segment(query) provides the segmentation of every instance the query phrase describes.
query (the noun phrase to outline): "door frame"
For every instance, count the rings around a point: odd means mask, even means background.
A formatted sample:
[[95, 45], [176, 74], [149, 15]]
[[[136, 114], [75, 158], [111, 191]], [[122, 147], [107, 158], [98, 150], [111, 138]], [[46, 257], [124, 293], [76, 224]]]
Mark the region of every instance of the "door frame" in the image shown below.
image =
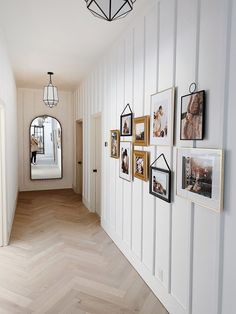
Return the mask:
[[6, 199], [6, 156], [6, 152], [5, 131], [5, 112], [3, 103], [0, 98], [0, 246], [6, 246], [7, 244], [7, 218]]
[[[93, 114], [91, 115], [90, 124], [90, 131], [91, 129], [90, 136], [90, 192], [91, 190], [90, 197], [90, 208], [92, 212], [96, 212], [96, 194], [95, 196], [96, 190], [96, 183], [94, 179], [94, 175], [93, 170], [95, 166], [95, 119], [100, 118], [101, 120], [101, 132], [102, 130], [102, 114], [100, 111], [99, 113]], [[101, 194], [101, 200], [102, 198], [102, 183], [100, 188]], [[102, 155], [101, 158], [101, 166], [100, 164], [101, 170], [101, 174], [102, 172]], [[101, 148], [101, 156], [102, 154], [102, 146]], [[102, 144], [102, 140], [101, 138], [101, 142]]]
[[83, 189], [84, 175], [84, 148], [83, 127], [83, 119], [79, 119], [75, 121], [75, 145], [76, 149], [75, 154], [75, 171], [76, 175], [75, 180], [75, 192], [78, 193], [77, 176], [78, 176], [77, 169], [77, 161], [78, 163], [77, 156], [77, 148], [78, 150], [77, 143], [77, 130], [78, 124], [81, 124], [82, 126], [82, 179], [82, 190], [81, 197], [83, 197], [84, 192], [83, 194], [84, 188]]

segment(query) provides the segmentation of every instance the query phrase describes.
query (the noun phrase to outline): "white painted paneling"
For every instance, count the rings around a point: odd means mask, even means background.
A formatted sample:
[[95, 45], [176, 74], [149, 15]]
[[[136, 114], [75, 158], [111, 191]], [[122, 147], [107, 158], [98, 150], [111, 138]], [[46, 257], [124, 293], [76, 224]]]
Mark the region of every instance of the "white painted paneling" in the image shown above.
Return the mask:
[[[233, 197], [228, 194], [225, 211], [227, 225], [230, 231], [225, 231], [225, 266], [226, 278], [222, 277], [220, 253], [222, 253], [224, 213], [218, 214], [208, 209], [191, 203], [175, 195], [176, 165], [176, 147], [198, 147], [221, 148], [224, 144], [225, 133], [223, 127], [224, 114], [228, 113], [232, 127], [225, 122], [228, 128], [228, 134], [232, 135], [234, 95], [235, 78], [233, 69], [230, 78], [234, 81], [231, 85], [228, 112], [225, 106], [227, 84], [225, 66], [227, 58], [227, 36], [226, 5], [232, 1], [208, 0], [204, 1], [192, 0], [150, 0], [144, 13], [130, 25], [80, 87], [78, 96], [79, 102], [77, 112], [84, 120], [85, 136], [84, 141], [88, 139], [89, 116], [102, 110], [103, 124], [103, 141], [109, 141], [110, 129], [119, 129], [120, 114], [126, 104], [130, 103], [136, 117], [150, 113], [150, 95], [156, 92], [176, 85], [176, 98], [174, 147], [135, 147], [151, 152], [151, 161], [161, 153], [165, 154], [173, 172], [173, 201], [171, 205], [149, 195], [149, 184], [136, 179], [130, 183], [119, 178], [119, 161], [111, 159], [109, 148], [103, 146], [102, 203], [102, 224], [105, 229], [151, 287], [171, 314], [220, 314], [221, 298], [220, 282], [224, 282], [222, 314], [229, 314], [228, 285], [233, 286], [232, 279], [226, 267], [230, 267], [230, 241], [235, 233], [231, 219], [233, 210], [229, 210]], [[188, 93], [189, 84], [193, 81], [197, 81], [199, 89], [207, 89], [207, 125], [206, 140], [197, 142], [179, 140], [180, 97]], [[89, 178], [85, 178], [84, 197], [89, 201]], [[89, 163], [84, 164], [85, 177], [89, 177]], [[232, 156], [231, 148], [233, 139], [229, 138], [227, 148]], [[231, 40], [235, 41], [235, 30], [233, 26]], [[85, 151], [85, 156], [89, 161], [89, 151]], [[235, 48], [235, 42], [232, 46], [232, 56]], [[231, 59], [230, 67], [236, 66]], [[233, 178], [229, 190], [233, 186]]]

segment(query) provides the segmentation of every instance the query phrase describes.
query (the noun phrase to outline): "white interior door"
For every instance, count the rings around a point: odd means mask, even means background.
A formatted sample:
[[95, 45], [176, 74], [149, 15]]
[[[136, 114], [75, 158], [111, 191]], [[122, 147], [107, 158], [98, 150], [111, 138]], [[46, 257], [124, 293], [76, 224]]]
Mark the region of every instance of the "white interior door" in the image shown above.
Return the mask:
[[91, 122], [91, 209], [96, 212], [100, 217], [101, 214], [101, 154], [102, 150], [101, 144], [102, 146], [101, 135], [101, 115], [96, 115], [92, 117]]
[[4, 109], [2, 105], [0, 103], [0, 246], [6, 245], [7, 237], [7, 227], [6, 208], [6, 192], [5, 171], [5, 124]]
[[82, 121], [77, 121], [76, 124], [76, 192], [82, 196], [83, 184], [83, 126]]

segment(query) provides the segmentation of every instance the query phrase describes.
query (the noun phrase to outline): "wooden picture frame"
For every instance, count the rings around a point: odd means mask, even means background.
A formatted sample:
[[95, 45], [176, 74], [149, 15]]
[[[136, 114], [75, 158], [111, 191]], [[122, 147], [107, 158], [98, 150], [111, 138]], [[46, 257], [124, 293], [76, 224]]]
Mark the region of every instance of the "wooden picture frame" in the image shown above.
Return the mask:
[[118, 159], [120, 155], [120, 131], [118, 130], [110, 130], [110, 157], [113, 158]]
[[200, 91], [194, 92], [181, 97], [181, 106], [180, 129], [180, 140], [203, 140], [204, 136], [205, 126], [205, 108], [206, 104], [205, 89]]
[[133, 176], [144, 181], [148, 181], [148, 170], [149, 156], [149, 152], [145, 151], [142, 151], [134, 150], [133, 155]]
[[150, 145], [169, 146], [173, 146], [173, 135], [174, 115], [175, 93], [175, 88], [171, 88], [164, 90], [152, 95], [151, 95], [150, 118]]
[[223, 181], [224, 175], [223, 166], [224, 156], [222, 150], [212, 149], [183, 148], [182, 148], [178, 148], [177, 151], [177, 180], [176, 185], [177, 191], [177, 195], [205, 207], [210, 208], [218, 212], [223, 209]]
[[150, 174], [149, 189], [149, 193], [169, 203], [171, 203], [171, 172], [170, 170], [157, 167], [153, 166], [150, 166]]
[[119, 177], [128, 181], [132, 181], [132, 153], [133, 149], [132, 142], [128, 141], [120, 141], [120, 149], [119, 168]]
[[149, 127], [150, 121], [150, 116], [146, 115], [148, 116], [145, 116], [134, 118], [133, 125], [134, 130], [133, 134], [134, 140], [134, 145], [137, 146], [149, 146], [149, 133], [150, 125]]

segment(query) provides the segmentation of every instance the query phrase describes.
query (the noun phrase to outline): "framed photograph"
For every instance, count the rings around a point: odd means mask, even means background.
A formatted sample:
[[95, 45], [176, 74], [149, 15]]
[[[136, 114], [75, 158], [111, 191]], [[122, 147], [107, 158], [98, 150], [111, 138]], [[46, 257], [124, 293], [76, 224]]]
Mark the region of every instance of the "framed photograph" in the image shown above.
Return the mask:
[[110, 156], [117, 159], [119, 158], [120, 144], [120, 134], [119, 130], [111, 130], [110, 133]]
[[181, 112], [180, 135], [180, 140], [203, 140], [204, 136], [204, 132], [205, 110], [205, 91], [204, 90], [192, 93], [181, 97]]
[[151, 101], [150, 124], [150, 144], [153, 145], [171, 146], [173, 143], [173, 125], [174, 121], [173, 117], [174, 113], [174, 100], [175, 88], [170, 88], [164, 91], [151, 95]]
[[177, 195], [178, 195], [203, 206], [208, 207], [214, 210], [219, 211], [223, 209], [223, 150], [206, 149], [182, 148], [177, 150]]
[[120, 141], [120, 159], [119, 174], [120, 178], [124, 179], [128, 181], [132, 181], [132, 142], [124, 141]]
[[149, 153], [145, 151], [139, 151], [135, 150], [133, 154], [133, 173], [134, 177], [138, 178], [144, 181], [148, 181], [148, 171]]
[[149, 190], [150, 194], [151, 194], [169, 203], [171, 202], [171, 171], [167, 170], [168, 169], [163, 169], [152, 166], [150, 168], [150, 179]]
[[120, 135], [123, 136], [132, 136], [132, 131], [133, 113], [127, 113], [129, 114], [124, 114], [120, 116]]
[[150, 117], [148, 116], [142, 116], [144, 117], [140, 117], [134, 118], [134, 145], [139, 146], [148, 146], [149, 144], [149, 127]]

